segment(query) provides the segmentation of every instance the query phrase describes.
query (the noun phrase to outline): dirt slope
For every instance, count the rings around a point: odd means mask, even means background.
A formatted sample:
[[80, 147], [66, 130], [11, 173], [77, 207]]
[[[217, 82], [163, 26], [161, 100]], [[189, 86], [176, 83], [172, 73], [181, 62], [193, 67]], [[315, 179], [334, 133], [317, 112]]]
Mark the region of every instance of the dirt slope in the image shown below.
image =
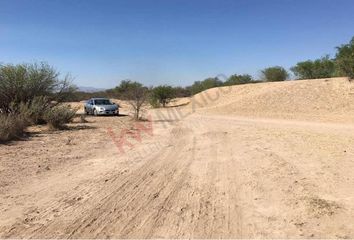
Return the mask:
[[286, 119], [312, 120], [323, 121], [354, 122], [354, 82], [349, 82], [348, 78], [333, 78], [331, 79], [324, 79], [293, 81], [266, 83], [250, 84], [210, 89], [194, 96], [191, 100], [189, 107], [200, 111], [217, 114], [237, 115], [257, 117], [266, 117]]

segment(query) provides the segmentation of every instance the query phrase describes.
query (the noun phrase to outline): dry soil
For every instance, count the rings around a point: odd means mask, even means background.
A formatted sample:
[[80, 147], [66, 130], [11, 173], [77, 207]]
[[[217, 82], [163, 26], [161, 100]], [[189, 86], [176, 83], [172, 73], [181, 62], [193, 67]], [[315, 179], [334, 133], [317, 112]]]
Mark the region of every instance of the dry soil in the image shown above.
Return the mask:
[[89, 123], [72, 123], [69, 130], [54, 132], [47, 130], [45, 126], [32, 128], [27, 139], [0, 146], [0, 237], [25, 238], [354, 238], [354, 97], [352, 89], [354, 84], [343, 78], [335, 79], [256, 84], [209, 90], [190, 99], [182, 99], [179, 108], [176, 100], [170, 108], [150, 110], [146, 114], [147, 121], [133, 122], [129, 116], [111, 117], [88, 117]]

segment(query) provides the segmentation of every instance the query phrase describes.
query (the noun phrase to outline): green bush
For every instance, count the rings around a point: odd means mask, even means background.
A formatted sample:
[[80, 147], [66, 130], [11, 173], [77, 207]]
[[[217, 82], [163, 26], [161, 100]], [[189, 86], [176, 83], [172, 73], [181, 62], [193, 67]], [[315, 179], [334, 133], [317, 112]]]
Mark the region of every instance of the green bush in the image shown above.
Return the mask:
[[164, 107], [165, 107], [175, 95], [174, 88], [170, 86], [166, 85], [162, 85], [154, 88], [152, 90], [151, 98], [153, 99], [152, 101], [156, 103], [157, 102]]
[[131, 106], [134, 110], [134, 116], [135, 120], [138, 120], [142, 117], [140, 116], [142, 108], [144, 104], [148, 99], [149, 95], [149, 89], [140, 83], [135, 81], [127, 80], [125, 80], [120, 83], [121, 84], [114, 89], [113, 88], [113, 92], [115, 92], [116, 97], [122, 99], [127, 100]]
[[339, 75], [347, 76], [353, 79], [354, 79], [354, 37], [353, 37], [349, 44], [345, 44], [339, 47], [337, 47], [336, 61], [336, 65], [338, 70]]
[[73, 122], [72, 121], [76, 115], [76, 110], [71, 109], [69, 106], [65, 105], [59, 105], [61, 106], [57, 106], [47, 109], [44, 114], [44, 120], [47, 122], [51, 129], [63, 129], [67, 123]]
[[59, 78], [59, 73], [53, 68], [47, 64], [41, 63], [37, 64], [0, 65], [0, 110], [3, 112], [10, 112], [10, 103], [14, 103], [18, 105], [22, 102], [25, 103], [30, 102], [37, 96], [45, 96], [52, 100], [59, 102], [63, 101], [66, 97], [72, 93], [74, 89], [74, 85], [71, 85], [69, 77], [62, 79]]
[[273, 66], [275, 67], [270, 67], [263, 70], [262, 71], [262, 80], [269, 82], [278, 81], [285, 81], [289, 76], [288, 72], [282, 67], [278, 66]]
[[328, 54], [327, 56], [320, 58], [322, 59], [317, 59], [314, 61], [309, 60], [297, 63], [296, 66], [292, 67], [291, 70], [295, 75], [298, 79], [308, 79], [327, 78], [334, 77], [336, 76], [336, 72], [335, 61], [329, 58]]
[[25, 129], [28, 125], [26, 118], [25, 120], [21, 115], [10, 113], [12, 114], [6, 114], [2, 113], [1, 115], [0, 113], [0, 142], [4, 142], [15, 139], [20, 138], [23, 134]]
[[195, 81], [191, 87], [190, 85], [190, 90], [193, 95], [208, 89], [221, 86], [223, 85], [223, 82], [216, 77], [217, 78], [208, 78], [202, 81]]
[[23, 132], [26, 127], [30, 125], [39, 123], [41, 119], [44, 123], [43, 116], [45, 111], [49, 108], [49, 104], [48, 100], [44, 97], [37, 97], [32, 100], [26, 103], [22, 103], [18, 104], [11, 102], [9, 108], [9, 112], [4, 112], [0, 114], [0, 140], [2, 142], [18, 138], [23, 135]]
[[224, 84], [226, 86], [237, 85], [242, 84], [251, 83], [253, 80], [252, 76], [248, 75], [249, 74], [244, 75], [240, 75], [234, 74], [235, 75], [231, 75]]
[[40, 96], [33, 98], [32, 101], [28, 101], [27, 103], [21, 103], [16, 107], [14, 107], [16, 112], [24, 117], [29, 123], [30, 124], [42, 124], [46, 123], [44, 119], [44, 113], [51, 107], [51, 103], [47, 97], [41, 96]]
[[159, 103], [158, 99], [151, 97], [150, 97], [149, 101], [150, 105], [154, 108], [159, 108], [160, 107], [160, 103]]
[[174, 91], [175, 97], [181, 98], [182, 97], [187, 97], [191, 96], [191, 92], [189, 87], [173, 87]]

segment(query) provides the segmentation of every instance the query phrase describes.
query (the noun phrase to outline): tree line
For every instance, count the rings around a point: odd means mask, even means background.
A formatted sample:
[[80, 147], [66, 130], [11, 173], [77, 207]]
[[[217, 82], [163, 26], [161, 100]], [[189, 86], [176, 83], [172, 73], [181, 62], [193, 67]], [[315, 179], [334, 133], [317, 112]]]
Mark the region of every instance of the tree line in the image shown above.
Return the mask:
[[[166, 106], [170, 98], [181, 97], [188, 97], [208, 89], [216, 87], [244, 84], [264, 82], [284, 81], [289, 79], [291, 71], [297, 80], [306, 79], [311, 79], [337, 77], [345, 76], [346, 77], [354, 78], [354, 36], [351, 41], [336, 48], [337, 51], [334, 58], [330, 58], [329, 55], [313, 60], [308, 60], [299, 62], [288, 71], [284, 67], [278, 66], [274, 66], [263, 69], [260, 73], [259, 79], [254, 79], [250, 74], [235, 74], [223, 81], [217, 77], [211, 77], [201, 81], [195, 81], [192, 85], [184, 87], [179, 86], [177, 87], [167, 85], [163, 85], [154, 87], [145, 87], [150, 94], [150, 103], [154, 106]], [[83, 100], [94, 96], [115, 97], [119, 98], [123, 96], [125, 85], [133, 81], [123, 81], [120, 85], [114, 88], [99, 92], [92, 93], [76, 92], [75, 100]]]

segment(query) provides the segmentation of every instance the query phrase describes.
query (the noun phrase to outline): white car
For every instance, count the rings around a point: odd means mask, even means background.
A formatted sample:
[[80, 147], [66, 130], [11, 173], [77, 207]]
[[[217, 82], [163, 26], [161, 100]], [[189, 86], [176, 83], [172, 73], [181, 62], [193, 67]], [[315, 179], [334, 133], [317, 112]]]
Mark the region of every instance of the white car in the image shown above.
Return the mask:
[[86, 103], [84, 107], [84, 110], [87, 115], [92, 114], [96, 116], [99, 115], [119, 115], [119, 105], [116, 104], [110, 101], [109, 99], [105, 98], [90, 98]]

